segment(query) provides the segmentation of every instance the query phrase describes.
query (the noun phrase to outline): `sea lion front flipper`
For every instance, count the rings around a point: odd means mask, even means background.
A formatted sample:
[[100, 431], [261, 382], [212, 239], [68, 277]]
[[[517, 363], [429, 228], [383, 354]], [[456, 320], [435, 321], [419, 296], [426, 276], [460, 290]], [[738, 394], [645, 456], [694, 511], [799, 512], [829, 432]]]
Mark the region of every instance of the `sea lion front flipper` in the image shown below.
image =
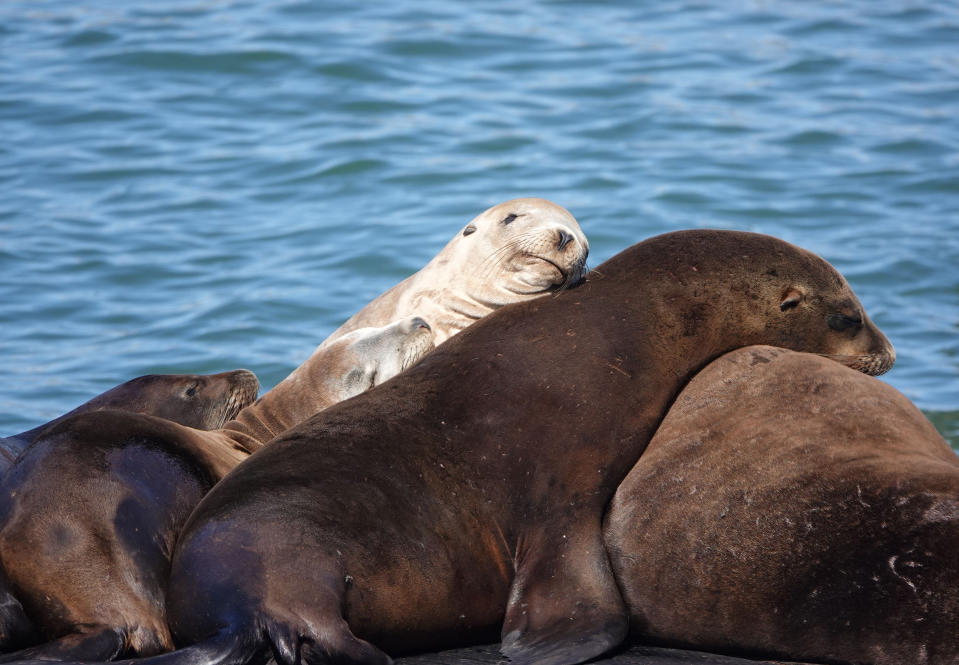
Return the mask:
[[501, 652], [510, 659], [510, 665], [574, 665], [594, 658], [617, 646], [625, 639], [628, 629], [627, 611], [613, 577], [606, 552], [597, 527], [586, 534], [551, 530], [559, 535], [554, 539], [542, 532], [525, 547], [518, 547], [515, 574], [502, 632]]

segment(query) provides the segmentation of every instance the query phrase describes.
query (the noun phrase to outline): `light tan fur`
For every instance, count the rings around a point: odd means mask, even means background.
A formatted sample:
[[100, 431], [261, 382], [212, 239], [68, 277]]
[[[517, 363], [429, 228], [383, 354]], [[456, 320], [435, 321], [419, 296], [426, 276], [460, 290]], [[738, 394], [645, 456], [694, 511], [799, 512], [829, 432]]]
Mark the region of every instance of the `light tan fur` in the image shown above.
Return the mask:
[[471, 221], [422, 269], [375, 299], [348, 320], [328, 338], [324, 345], [329, 344], [348, 332], [364, 326], [377, 326], [413, 314], [421, 315], [432, 327], [437, 345], [488, 313], [504, 305], [522, 301], [581, 280], [585, 271], [588, 243], [575, 218], [561, 206], [540, 198], [522, 198], [508, 201], [489, 208]]

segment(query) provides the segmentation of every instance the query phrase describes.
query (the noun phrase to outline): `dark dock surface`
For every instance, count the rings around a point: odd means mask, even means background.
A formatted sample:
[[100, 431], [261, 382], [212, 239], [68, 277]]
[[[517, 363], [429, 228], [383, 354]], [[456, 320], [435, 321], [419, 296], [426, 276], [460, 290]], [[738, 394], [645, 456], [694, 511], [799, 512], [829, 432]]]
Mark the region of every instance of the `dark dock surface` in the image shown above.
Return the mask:
[[[590, 661], [591, 665], [748, 665], [785, 663], [785, 661], [746, 659], [703, 652], [646, 646], [635, 646], [598, 660]], [[501, 663], [508, 665], [508, 661], [501, 657], [498, 651], [498, 645], [494, 644], [397, 658], [396, 665], [497, 665]]]

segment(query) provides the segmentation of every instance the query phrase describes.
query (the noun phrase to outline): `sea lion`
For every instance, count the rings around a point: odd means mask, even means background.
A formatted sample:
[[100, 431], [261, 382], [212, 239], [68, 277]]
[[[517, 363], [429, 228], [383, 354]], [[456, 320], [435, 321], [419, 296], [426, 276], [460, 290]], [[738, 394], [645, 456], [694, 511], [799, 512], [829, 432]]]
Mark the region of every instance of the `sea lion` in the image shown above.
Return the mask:
[[423, 317], [432, 327], [437, 345], [498, 307], [530, 298], [579, 282], [584, 274], [588, 252], [588, 243], [575, 218], [563, 207], [541, 198], [519, 198], [493, 206], [474, 218], [423, 268], [375, 299], [345, 322], [323, 343], [330, 343], [346, 332], [365, 326], [377, 326], [413, 314]]
[[[131, 412], [153, 415], [199, 429], [210, 429], [220, 427], [256, 398], [259, 386], [256, 376], [247, 370], [236, 370], [212, 375], [146, 375], [132, 379], [97, 396], [62, 416], [46, 424], [10, 437], [0, 438], [0, 475], [4, 474], [28, 445], [49, 427], [78, 414], [109, 409], [120, 409]], [[36, 639], [36, 631], [0, 567], [0, 647], [10, 649]]]
[[599, 266], [587, 281], [561, 298], [539, 298], [503, 307], [445, 342], [412, 369], [362, 395], [315, 415], [236, 467], [199, 503], [179, 536], [167, 593], [167, 619], [180, 650], [141, 662], [148, 665], [260, 663], [271, 652], [279, 663], [390, 663], [384, 650], [396, 653], [491, 641], [501, 629], [502, 651], [515, 664], [563, 665], [586, 661], [621, 643], [627, 632], [627, 614], [610, 569], [601, 534], [602, 513], [620, 481], [636, 461], [672, 400], [690, 376], [712, 359], [743, 344], [774, 343], [841, 357], [877, 373], [892, 364], [893, 351], [842, 277], [821, 258], [775, 238], [744, 232], [695, 230], [667, 234], [639, 243]]
[[750, 656], [878, 665], [953, 665], [959, 662], [959, 459], [923, 414], [893, 387], [816, 356], [766, 347], [752, 347], [728, 353], [701, 371], [677, 398], [640, 460], [617, 490], [605, 521], [605, 541], [629, 610], [633, 639]]
[[318, 350], [286, 379], [220, 429], [205, 431], [185, 427], [164, 419], [122, 411], [100, 411], [73, 416], [46, 430], [21, 456], [0, 485], [0, 562], [22, 606], [48, 642], [7, 656], [2, 661], [24, 658], [104, 660], [122, 653], [152, 653], [173, 647], [163, 614], [166, 575], [175, 537], [190, 511], [208, 489], [231, 468], [285, 428], [334, 403], [355, 395], [401, 371], [432, 348], [431, 332], [424, 320], [413, 316], [383, 328], [361, 328]]
[[256, 398], [259, 385], [255, 375], [247, 370], [236, 370], [212, 375], [181, 374], [177, 375], [144, 375], [121, 384], [97, 396], [69, 412], [45, 424], [10, 437], [0, 438], [0, 475], [6, 471], [20, 453], [45, 429], [69, 417], [82, 413], [107, 409], [118, 409], [157, 416], [197, 429], [214, 429], [220, 427]]

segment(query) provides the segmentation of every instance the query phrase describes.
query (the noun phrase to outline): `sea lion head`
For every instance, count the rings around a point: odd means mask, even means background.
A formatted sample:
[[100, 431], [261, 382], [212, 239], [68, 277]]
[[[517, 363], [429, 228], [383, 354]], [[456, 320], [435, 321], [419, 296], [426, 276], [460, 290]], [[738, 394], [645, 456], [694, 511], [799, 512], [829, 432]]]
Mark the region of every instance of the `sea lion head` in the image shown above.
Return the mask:
[[[805, 309], [804, 315], [814, 320], [825, 321], [826, 328], [823, 332], [823, 342], [830, 350], [819, 354], [866, 374], [876, 376], [883, 374], [891, 368], [896, 358], [895, 348], [867, 315], [862, 305], [844, 279], [839, 294], [824, 292], [815, 283], [799, 284], [792, 286], [783, 293], [780, 309], [787, 318]], [[789, 348], [787, 341], [781, 345]]]
[[820, 256], [772, 236], [731, 230], [688, 230], [664, 234], [635, 245], [590, 273], [587, 285], [607, 281], [622, 284], [615, 292], [616, 305], [629, 320], [629, 308], [658, 310], [659, 325], [653, 334], [663, 339], [679, 341], [682, 348], [691, 344], [720, 355], [738, 346], [762, 344], [816, 353], [873, 376], [887, 371], [896, 360], [893, 346], [866, 314], [863, 307], [842, 275]]
[[464, 288], [473, 299], [492, 306], [499, 306], [580, 282], [585, 274], [588, 243], [575, 218], [563, 207], [541, 198], [519, 198], [493, 206], [473, 219], [447, 247], [449, 264], [457, 266], [465, 281]]
[[358, 329], [336, 340], [329, 348], [325, 357], [326, 377], [324, 384], [335, 403], [356, 395], [395, 376], [414, 364], [435, 347], [430, 326], [419, 316], [411, 316], [378, 328], [369, 327]]
[[763, 272], [770, 295], [778, 295], [779, 316], [774, 316], [774, 325], [783, 326], [775, 345], [795, 350], [813, 349], [816, 353], [874, 377], [891, 369], [896, 357], [894, 347], [867, 315], [863, 306], [843, 276], [825, 260], [815, 254], [787, 244], [781, 252], [765, 258]]
[[252, 372], [243, 369], [208, 375], [168, 375], [154, 374], [141, 376], [126, 382], [92, 400], [86, 410], [119, 409], [156, 416], [198, 429], [209, 430], [220, 428], [256, 399], [259, 387], [258, 380]]

